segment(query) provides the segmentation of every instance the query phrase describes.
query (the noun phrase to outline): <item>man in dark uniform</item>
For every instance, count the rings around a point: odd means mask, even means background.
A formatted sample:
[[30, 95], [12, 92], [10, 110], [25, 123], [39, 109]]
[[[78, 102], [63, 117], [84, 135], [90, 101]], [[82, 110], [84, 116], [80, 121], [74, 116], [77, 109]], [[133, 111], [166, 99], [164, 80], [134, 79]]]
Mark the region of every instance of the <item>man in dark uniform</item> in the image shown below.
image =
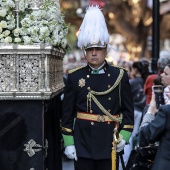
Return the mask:
[[[109, 36], [103, 15], [100, 9], [92, 6], [88, 8], [85, 17], [81, 26], [78, 38], [78, 46], [83, 49], [88, 63], [88, 65], [69, 71], [67, 83], [64, 92], [63, 110], [62, 121], [62, 131], [64, 142], [66, 156], [71, 159], [75, 159], [75, 170], [108, 170], [115, 169], [115, 153], [123, 150], [125, 143], [128, 143], [133, 128], [134, 120], [134, 114], [133, 101], [127, 73], [124, 69], [108, 65], [105, 59], [107, 52], [107, 46], [109, 42]], [[111, 157], [111, 152], [112, 154], [112, 160]]]

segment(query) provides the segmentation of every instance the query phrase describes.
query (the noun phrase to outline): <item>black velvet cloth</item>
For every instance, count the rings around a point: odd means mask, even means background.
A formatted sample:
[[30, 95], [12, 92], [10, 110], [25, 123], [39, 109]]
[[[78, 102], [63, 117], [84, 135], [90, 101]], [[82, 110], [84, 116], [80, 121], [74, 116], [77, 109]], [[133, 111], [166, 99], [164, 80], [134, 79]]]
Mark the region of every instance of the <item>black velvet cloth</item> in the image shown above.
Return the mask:
[[[45, 169], [52, 170], [62, 170], [61, 137], [60, 128], [61, 106], [60, 97], [59, 95], [49, 100], [8, 100], [0, 101], [0, 170], [25, 170], [33, 168], [36, 170], [41, 170]], [[27, 152], [24, 151], [26, 145], [32, 139], [38, 144], [42, 146], [42, 150], [37, 152], [31, 157], [29, 157]], [[45, 149], [46, 141], [48, 141], [48, 149]], [[35, 149], [35, 147], [32, 148]]]

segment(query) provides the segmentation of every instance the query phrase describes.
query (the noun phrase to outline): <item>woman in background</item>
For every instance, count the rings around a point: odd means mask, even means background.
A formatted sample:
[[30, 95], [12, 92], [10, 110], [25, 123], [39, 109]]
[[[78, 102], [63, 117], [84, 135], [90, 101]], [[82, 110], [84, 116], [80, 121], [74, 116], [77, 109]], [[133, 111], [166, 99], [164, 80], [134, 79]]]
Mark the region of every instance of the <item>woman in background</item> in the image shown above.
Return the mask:
[[134, 147], [135, 143], [134, 140], [138, 133], [138, 130], [140, 125], [142, 114], [142, 112], [145, 106], [146, 101], [146, 97], [144, 93], [144, 82], [147, 76], [148, 71], [148, 67], [145, 66], [139, 61], [132, 63], [131, 76], [132, 78], [129, 80], [130, 82], [132, 93], [134, 105], [134, 128], [131, 137], [129, 141], [129, 145], [126, 145], [124, 149], [124, 158], [125, 166], [127, 163], [131, 152]]

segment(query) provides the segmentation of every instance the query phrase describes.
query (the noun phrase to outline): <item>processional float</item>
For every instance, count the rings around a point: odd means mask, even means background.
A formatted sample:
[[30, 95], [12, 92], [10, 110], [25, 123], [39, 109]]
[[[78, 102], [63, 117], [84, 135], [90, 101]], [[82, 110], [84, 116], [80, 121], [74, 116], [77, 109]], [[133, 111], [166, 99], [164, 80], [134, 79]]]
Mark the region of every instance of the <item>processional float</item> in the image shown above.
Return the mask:
[[66, 39], [67, 29], [64, 19], [60, 11], [59, 1], [39, 0], [3, 0], [0, 6], [0, 91], [0, 147], [2, 151], [0, 154], [1, 159], [0, 163], [4, 169], [11, 170], [15, 169], [20, 170], [58, 170], [62, 169], [61, 160], [61, 149], [60, 118], [61, 108], [60, 94], [62, 91], [64, 86], [63, 79], [63, 59], [67, 45]]

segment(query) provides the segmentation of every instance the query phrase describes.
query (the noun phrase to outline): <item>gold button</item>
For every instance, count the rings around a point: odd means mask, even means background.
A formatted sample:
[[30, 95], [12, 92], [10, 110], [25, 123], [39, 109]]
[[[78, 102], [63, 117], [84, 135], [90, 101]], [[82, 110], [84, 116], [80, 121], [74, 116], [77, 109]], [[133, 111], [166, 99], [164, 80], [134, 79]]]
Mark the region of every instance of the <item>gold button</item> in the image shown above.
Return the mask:
[[93, 113], [92, 109], [91, 111], [90, 109], [90, 113]]
[[109, 88], [112, 86], [108, 85], [108, 89]]
[[109, 97], [108, 100], [111, 100], [111, 97]]
[[108, 74], [108, 77], [110, 77], [110, 74]]
[[90, 90], [90, 87], [87, 87], [88, 90]]
[[87, 79], [88, 78], [91, 76], [87, 75]]
[[94, 122], [91, 122], [91, 125], [94, 125]]
[[110, 108], [108, 111], [109, 112], [111, 112]]

